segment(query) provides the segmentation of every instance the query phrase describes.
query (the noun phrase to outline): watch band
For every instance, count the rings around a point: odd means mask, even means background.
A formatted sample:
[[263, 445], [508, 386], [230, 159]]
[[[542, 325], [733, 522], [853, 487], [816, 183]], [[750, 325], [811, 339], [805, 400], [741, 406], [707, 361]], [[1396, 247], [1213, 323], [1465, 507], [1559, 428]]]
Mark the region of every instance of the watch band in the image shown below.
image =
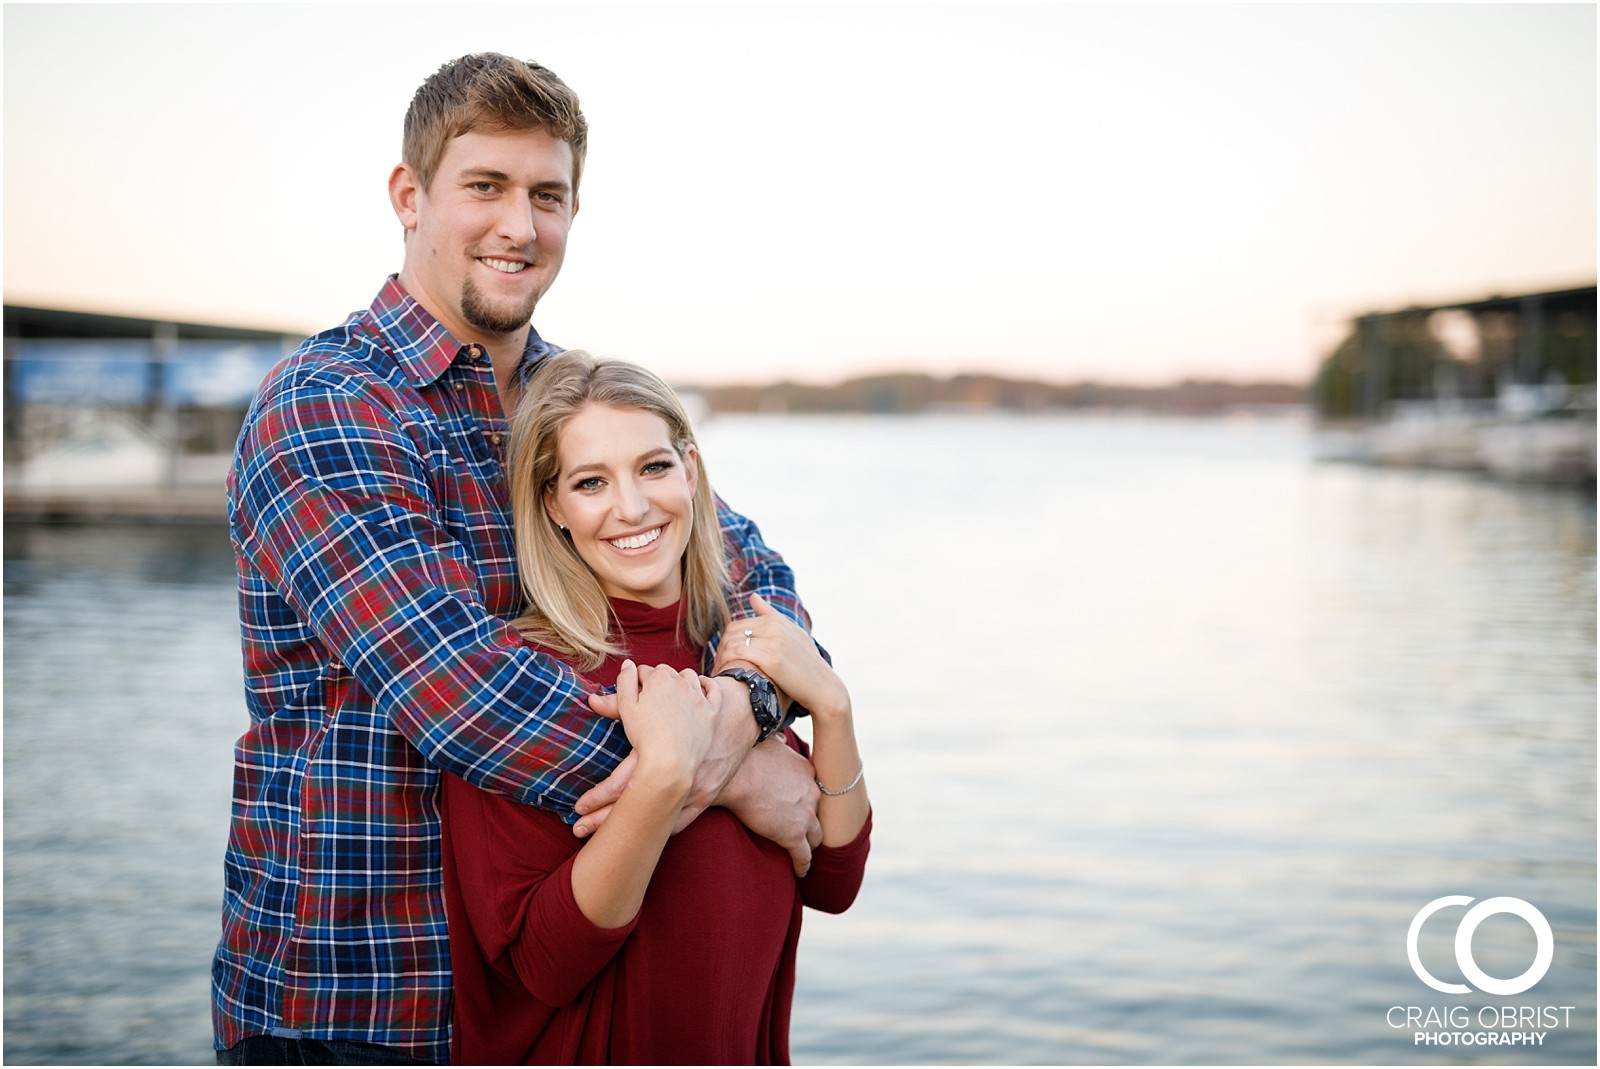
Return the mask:
[[729, 676], [748, 686], [752, 712], [758, 727], [757, 745], [767, 740], [783, 726], [784, 718], [778, 702], [776, 688], [769, 678], [759, 672], [744, 668], [730, 668], [718, 673], [718, 677]]

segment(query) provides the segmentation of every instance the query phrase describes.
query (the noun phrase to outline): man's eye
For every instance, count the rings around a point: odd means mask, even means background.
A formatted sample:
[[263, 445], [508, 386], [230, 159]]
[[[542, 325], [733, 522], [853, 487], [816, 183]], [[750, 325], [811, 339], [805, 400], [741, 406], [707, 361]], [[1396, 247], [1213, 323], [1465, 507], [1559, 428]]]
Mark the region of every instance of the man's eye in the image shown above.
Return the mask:
[[472, 188], [475, 192], [486, 194], [494, 192], [495, 188], [494, 184], [490, 182], [485, 181], [473, 183]]

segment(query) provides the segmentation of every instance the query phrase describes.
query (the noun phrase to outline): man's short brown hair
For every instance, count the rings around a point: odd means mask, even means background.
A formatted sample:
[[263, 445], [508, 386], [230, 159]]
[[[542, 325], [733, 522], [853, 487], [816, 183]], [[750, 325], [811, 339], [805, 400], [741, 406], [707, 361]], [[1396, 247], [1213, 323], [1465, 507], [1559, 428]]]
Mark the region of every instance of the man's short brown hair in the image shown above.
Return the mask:
[[588, 128], [575, 93], [553, 72], [539, 64], [485, 51], [449, 61], [419, 87], [406, 113], [401, 158], [412, 170], [421, 189], [429, 189], [448, 141], [476, 129], [521, 131], [538, 128], [571, 145], [574, 159], [573, 187], [575, 192], [584, 166]]

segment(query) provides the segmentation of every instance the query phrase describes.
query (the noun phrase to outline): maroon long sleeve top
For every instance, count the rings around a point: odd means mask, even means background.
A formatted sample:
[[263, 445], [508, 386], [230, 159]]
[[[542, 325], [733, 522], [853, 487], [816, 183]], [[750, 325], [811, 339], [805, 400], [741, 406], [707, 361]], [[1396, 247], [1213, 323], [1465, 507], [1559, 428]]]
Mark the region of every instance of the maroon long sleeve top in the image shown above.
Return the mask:
[[[869, 848], [871, 819], [847, 846], [817, 849], [809, 874], [797, 880], [786, 850], [746, 829], [730, 812], [713, 806], [666, 844], [636, 919], [617, 929], [598, 928], [581, 913], [572, 891], [572, 862], [584, 843], [558, 815], [485, 792], [447, 774], [443, 792], [444, 875], [454, 997], [452, 1060], [458, 1064], [786, 1064], [796, 951], [803, 905], [838, 913], [850, 905], [859, 889]], [[613, 598], [619, 629], [614, 637], [637, 663], [699, 669], [702, 650], [687, 646], [680, 632], [682, 604], [662, 609]], [[589, 675], [590, 682], [611, 686], [620, 668], [620, 656]], [[789, 744], [804, 752], [804, 744], [789, 732]]]

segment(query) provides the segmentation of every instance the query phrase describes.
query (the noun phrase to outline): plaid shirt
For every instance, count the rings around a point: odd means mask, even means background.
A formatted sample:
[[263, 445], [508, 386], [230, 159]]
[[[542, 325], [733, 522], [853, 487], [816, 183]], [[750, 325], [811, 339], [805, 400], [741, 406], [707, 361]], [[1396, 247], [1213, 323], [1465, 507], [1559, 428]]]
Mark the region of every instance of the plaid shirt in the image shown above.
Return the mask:
[[[628, 751], [620, 726], [587, 711], [585, 687], [569, 668], [530, 649], [507, 623], [522, 605], [502, 465], [506, 428], [486, 350], [457, 342], [391, 278], [368, 310], [303, 343], [264, 382], [248, 414], [229, 481], [229, 516], [237, 562], [249, 729], [238, 741], [221, 939], [213, 965], [213, 1018], [219, 1050], [252, 1035], [350, 1039], [391, 1045], [426, 1061], [448, 1061], [451, 988], [442, 886], [438, 797], [441, 768], [491, 791], [564, 812]], [[762, 542], [755, 525], [723, 508], [720, 515], [737, 590], [761, 594], [804, 623], [789, 569]], [[555, 349], [530, 331], [523, 371]]]

